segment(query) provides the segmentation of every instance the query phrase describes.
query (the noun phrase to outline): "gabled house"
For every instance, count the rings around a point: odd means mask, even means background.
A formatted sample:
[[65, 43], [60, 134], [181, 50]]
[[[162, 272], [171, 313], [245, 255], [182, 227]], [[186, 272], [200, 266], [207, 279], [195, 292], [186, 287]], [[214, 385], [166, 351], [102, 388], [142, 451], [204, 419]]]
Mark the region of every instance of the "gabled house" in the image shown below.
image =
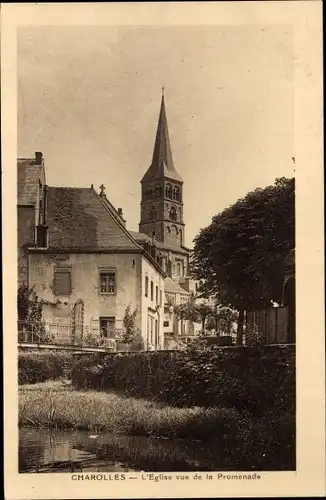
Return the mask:
[[68, 331], [80, 332], [88, 329], [102, 333], [122, 330], [126, 305], [137, 310], [136, 323], [144, 348], [163, 345], [163, 333], [179, 336], [191, 335], [200, 329], [200, 324], [184, 321], [181, 327], [173, 308], [187, 300], [196, 285], [189, 273], [190, 249], [185, 246], [185, 235], [183, 181], [175, 165], [172, 155], [163, 93], [151, 164], [141, 180], [141, 198], [139, 232], [127, 230], [121, 207], [116, 210], [106, 197], [103, 184], [98, 195], [94, 188], [48, 187], [42, 153], [36, 153], [34, 158], [18, 159], [18, 222], [19, 284], [25, 283], [33, 287], [44, 303], [43, 312], [47, 324], [67, 326]]
[[142, 348], [161, 348], [164, 342], [163, 329], [164, 273], [158, 259], [137, 243], [126, 227], [121, 211], [117, 211], [107, 199], [102, 185], [99, 195], [94, 188], [49, 187], [45, 183], [44, 164], [42, 159], [42, 169], [36, 159], [26, 159], [22, 162], [18, 159], [18, 192], [23, 194], [18, 199], [19, 284], [24, 282], [33, 288], [43, 302], [43, 316], [47, 325], [62, 325], [70, 335], [91, 330], [101, 335], [110, 337], [123, 329], [123, 320], [126, 307], [130, 305], [132, 311], [136, 310], [135, 325]]

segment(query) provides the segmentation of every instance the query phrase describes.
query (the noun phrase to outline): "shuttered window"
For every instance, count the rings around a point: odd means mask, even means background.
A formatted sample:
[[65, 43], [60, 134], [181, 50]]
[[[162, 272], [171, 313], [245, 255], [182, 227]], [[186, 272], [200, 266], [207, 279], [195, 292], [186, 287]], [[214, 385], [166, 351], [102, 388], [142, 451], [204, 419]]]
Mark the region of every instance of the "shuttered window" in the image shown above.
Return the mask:
[[71, 268], [67, 268], [61, 267], [63, 268], [55, 268], [54, 273], [54, 293], [57, 295], [70, 295], [71, 293]]

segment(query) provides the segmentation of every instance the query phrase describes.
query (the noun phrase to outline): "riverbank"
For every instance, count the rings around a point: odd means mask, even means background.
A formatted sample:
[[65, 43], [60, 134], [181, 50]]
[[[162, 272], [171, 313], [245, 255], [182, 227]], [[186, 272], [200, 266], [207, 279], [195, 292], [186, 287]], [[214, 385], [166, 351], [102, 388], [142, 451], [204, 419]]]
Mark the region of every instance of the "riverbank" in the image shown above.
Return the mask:
[[215, 444], [227, 463], [236, 468], [256, 470], [295, 470], [295, 414], [291, 409], [281, 415], [268, 413], [262, 418], [258, 419], [246, 412], [240, 412], [234, 408], [210, 407], [179, 408], [145, 400], [127, 397], [113, 393], [72, 389], [69, 381], [57, 380], [19, 386], [19, 426], [26, 427], [56, 429], [84, 430], [93, 435], [109, 432], [118, 436], [144, 436], [152, 438], [162, 438], [172, 440], [181, 439], [206, 443]]
[[68, 381], [49, 381], [42, 383], [19, 386], [19, 426], [25, 426], [87, 430], [94, 432], [101, 432], [108, 431], [113, 433], [129, 435], [172, 438], [182, 438], [202, 440], [213, 439], [219, 440], [228, 435], [238, 433], [242, 422], [239, 412], [231, 408], [177, 408], [134, 398], [127, 398], [116, 394], [93, 391], [77, 391], [72, 389]]

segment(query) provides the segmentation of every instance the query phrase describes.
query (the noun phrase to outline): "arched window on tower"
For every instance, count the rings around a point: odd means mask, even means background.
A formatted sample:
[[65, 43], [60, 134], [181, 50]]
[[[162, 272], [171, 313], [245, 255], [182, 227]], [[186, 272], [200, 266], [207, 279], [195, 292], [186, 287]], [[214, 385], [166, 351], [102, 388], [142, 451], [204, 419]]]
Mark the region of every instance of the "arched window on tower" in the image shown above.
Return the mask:
[[152, 199], [152, 188], [148, 188], [146, 193], [147, 195], [147, 199], [150, 200]]
[[173, 206], [171, 206], [169, 214], [169, 216], [171, 220], [176, 221], [177, 219], [177, 215], [176, 208]]
[[166, 197], [170, 199], [172, 199], [172, 188], [171, 184], [167, 184], [166, 189]]
[[150, 212], [150, 220], [156, 220], [156, 211], [155, 207], [151, 207]]
[[155, 191], [156, 195], [156, 198], [159, 198], [157, 199], [161, 198], [162, 192], [162, 187], [158, 185], [156, 185]]
[[180, 201], [180, 190], [178, 186], [175, 186], [173, 190], [173, 199], [177, 201]]

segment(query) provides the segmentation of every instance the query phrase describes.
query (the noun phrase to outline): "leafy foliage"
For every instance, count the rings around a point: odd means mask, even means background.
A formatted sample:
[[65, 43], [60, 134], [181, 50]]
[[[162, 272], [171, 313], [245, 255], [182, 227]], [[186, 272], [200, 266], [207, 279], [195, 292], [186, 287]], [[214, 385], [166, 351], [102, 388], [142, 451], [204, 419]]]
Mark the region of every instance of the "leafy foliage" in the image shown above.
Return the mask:
[[194, 251], [192, 257], [192, 271], [195, 278], [203, 281], [202, 289], [204, 294], [210, 295], [215, 294], [221, 304], [240, 310], [270, 304], [271, 300], [277, 302], [281, 300], [283, 281], [283, 263], [288, 252], [293, 248], [295, 243], [294, 212], [294, 179], [281, 178], [276, 180], [274, 185], [251, 192], [243, 199], [239, 200], [233, 205], [214, 217], [211, 224], [207, 227], [201, 230], [195, 241]]
[[43, 301], [38, 298], [38, 296], [34, 290], [34, 287], [30, 288], [27, 285], [23, 284], [18, 288], [17, 299], [18, 319], [20, 323], [20, 327], [23, 326], [25, 332], [33, 333], [33, 341], [37, 340], [39, 342], [47, 342], [51, 340], [50, 335], [46, 332], [42, 313], [43, 305]]
[[219, 326], [219, 331], [224, 333], [229, 334], [232, 332], [232, 326], [238, 319], [238, 312], [233, 309], [229, 307], [223, 306], [219, 306], [216, 313]]
[[181, 331], [183, 331], [183, 321], [186, 320], [194, 322], [198, 322], [199, 318], [196, 302], [196, 297], [194, 293], [192, 293], [186, 302], [183, 302], [174, 307], [174, 312], [177, 319], [181, 321]]
[[122, 342], [127, 344], [133, 342], [135, 337], [135, 319], [137, 314], [137, 310], [131, 311], [131, 304], [129, 304], [126, 308], [123, 320], [124, 332], [121, 340]]
[[54, 380], [63, 377], [68, 377], [70, 374], [72, 363], [72, 354], [63, 352], [20, 352], [18, 356], [18, 384], [32, 384], [49, 380]]
[[210, 305], [203, 302], [198, 304], [197, 303], [196, 309], [201, 320], [202, 324], [202, 330], [204, 333], [205, 327], [206, 318], [210, 316], [214, 315], [214, 310]]
[[23, 284], [18, 289], [17, 299], [18, 315], [19, 320], [31, 323], [40, 323], [42, 320], [42, 301], [40, 301], [37, 295], [34, 291], [34, 287], [30, 288], [29, 289], [27, 285]]
[[241, 411], [245, 410], [256, 416], [263, 416], [266, 411], [285, 411], [290, 401], [295, 401], [295, 379], [294, 352], [290, 347], [282, 348], [263, 347], [224, 349], [210, 349], [203, 343], [201, 350], [196, 344], [184, 351], [169, 351], [110, 354], [106, 356], [95, 355], [82, 359], [75, 364], [72, 371], [72, 379], [74, 387], [121, 391], [127, 396], [143, 397], [175, 406], [186, 407], [200, 406], [207, 407], [214, 406], [233, 407]]

